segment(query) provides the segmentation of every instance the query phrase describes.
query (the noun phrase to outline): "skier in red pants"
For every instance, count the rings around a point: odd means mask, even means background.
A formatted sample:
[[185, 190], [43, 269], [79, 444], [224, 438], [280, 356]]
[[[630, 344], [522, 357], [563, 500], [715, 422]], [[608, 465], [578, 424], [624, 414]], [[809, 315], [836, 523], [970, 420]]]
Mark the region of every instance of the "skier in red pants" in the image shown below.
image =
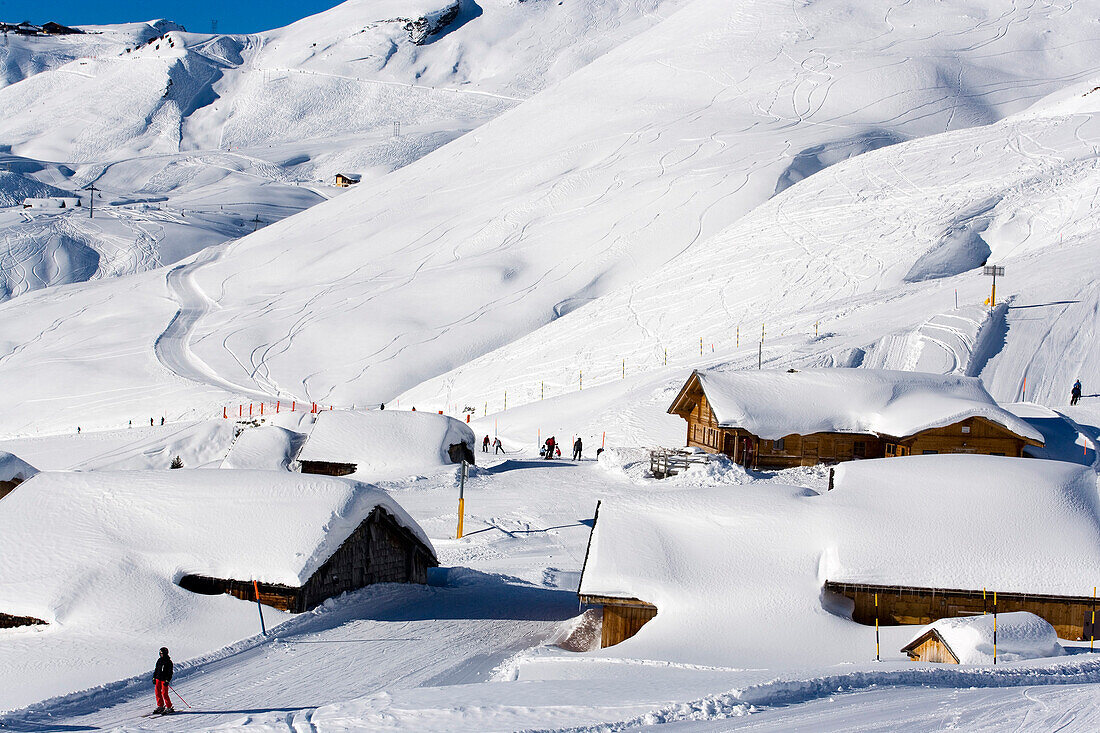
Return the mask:
[[160, 657], [156, 664], [154, 674], [155, 692], [157, 707], [153, 712], [164, 714], [175, 712], [169, 695], [169, 684], [173, 675], [173, 663], [169, 656], [169, 650], [163, 646], [160, 650]]

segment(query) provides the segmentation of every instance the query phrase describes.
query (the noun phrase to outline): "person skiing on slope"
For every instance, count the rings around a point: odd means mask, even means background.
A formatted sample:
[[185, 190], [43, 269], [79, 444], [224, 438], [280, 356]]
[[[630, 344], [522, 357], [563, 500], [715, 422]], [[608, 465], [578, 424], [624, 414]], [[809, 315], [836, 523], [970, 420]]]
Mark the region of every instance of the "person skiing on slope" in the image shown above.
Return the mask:
[[490, 437], [487, 435], [485, 435], [483, 441], [483, 452], [487, 452], [490, 444]]
[[553, 458], [555, 444], [555, 440], [553, 436], [550, 436], [545, 442], [546, 452], [544, 458], [548, 460], [554, 459]]
[[554, 454], [555, 458], [560, 458], [561, 456], [560, 445], [559, 445], [555, 443], [554, 449], [555, 447]]
[[501, 440], [497, 437], [493, 443], [494, 449], [494, 456], [498, 453], [507, 453], [503, 448]]
[[163, 714], [175, 712], [169, 695], [169, 684], [173, 675], [173, 664], [166, 647], [161, 647], [160, 656], [156, 664], [153, 677], [154, 681], [157, 706], [153, 712]]
[[1075, 406], [1078, 402], [1082, 394], [1082, 386], [1079, 378], [1074, 384], [1071, 390], [1071, 399], [1070, 404]]
[[577, 437], [574, 443], [573, 448], [573, 460], [577, 461], [581, 460], [582, 448], [582, 441], [580, 437]]

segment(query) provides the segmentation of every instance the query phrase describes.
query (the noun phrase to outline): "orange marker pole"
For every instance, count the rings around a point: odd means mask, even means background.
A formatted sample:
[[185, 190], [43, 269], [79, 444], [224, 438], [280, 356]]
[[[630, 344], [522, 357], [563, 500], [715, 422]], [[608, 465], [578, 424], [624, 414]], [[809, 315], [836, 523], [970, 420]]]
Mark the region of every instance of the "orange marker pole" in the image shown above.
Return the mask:
[[256, 580], [253, 581], [255, 595], [260, 618], [261, 628], [261, 632], [263, 636], [266, 636], [266, 630], [262, 610], [262, 605], [260, 601], [260, 595], [258, 589], [258, 584]]

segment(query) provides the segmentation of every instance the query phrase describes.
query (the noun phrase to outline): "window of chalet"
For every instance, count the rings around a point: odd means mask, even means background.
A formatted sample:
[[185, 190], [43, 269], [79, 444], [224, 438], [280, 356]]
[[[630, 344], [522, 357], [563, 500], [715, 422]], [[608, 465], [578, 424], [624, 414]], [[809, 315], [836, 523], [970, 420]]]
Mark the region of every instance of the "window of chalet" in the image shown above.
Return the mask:
[[857, 457], [862, 458], [866, 456], [866, 445], [864, 441], [855, 441], [853, 445], [853, 456]]
[[774, 451], [779, 452], [785, 452], [785, 441], [784, 437], [779, 439], [774, 441], [773, 445]]
[[886, 444], [885, 448], [885, 452], [887, 456], [894, 456], [896, 452], [896, 448], [894, 444]]

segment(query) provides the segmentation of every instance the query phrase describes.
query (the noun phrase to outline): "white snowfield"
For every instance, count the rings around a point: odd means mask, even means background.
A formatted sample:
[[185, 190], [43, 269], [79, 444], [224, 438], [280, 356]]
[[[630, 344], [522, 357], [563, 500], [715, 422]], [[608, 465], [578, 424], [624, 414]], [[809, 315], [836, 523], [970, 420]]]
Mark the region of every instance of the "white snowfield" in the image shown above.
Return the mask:
[[356, 468], [353, 477], [370, 481], [401, 478], [452, 465], [448, 450], [452, 445], [463, 444], [472, 452], [475, 448], [475, 436], [469, 426], [453, 418], [425, 412], [401, 412], [390, 409], [365, 412], [339, 411], [325, 411], [320, 413], [297, 457], [298, 461], [314, 461], [355, 464]]
[[859, 433], [892, 436], [909, 436], [928, 429], [943, 427], [974, 417], [983, 417], [1027, 439], [1043, 444], [1043, 435], [1025, 421], [996, 404], [978, 378], [885, 370], [832, 368], [801, 370], [791, 373], [785, 370], [733, 371], [705, 370], [696, 373], [720, 425], [745, 428], [762, 439], [775, 440], [791, 434], [811, 434], [820, 432]]
[[1029, 612], [999, 613], [996, 618], [996, 639], [994, 639], [994, 618], [992, 614], [978, 616], [941, 619], [923, 628], [913, 636], [913, 641], [929, 630], [934, 630], [940, 635], [961, 664], [991, 664], [994, 660], [994, 641], [996, 641], [996, 658], [999, 663], [1064, 655], [1065, 651], [1058, 642], [1057, 635], [1053, 627], [1043, 619]]
[[[813, 649], [816, 657], [855, 662], [866, 658], [866, 629], [823, 606], [822, 585], [826, 581], [1089, 596], [1100, 555], [1100, 514], [1095, 471], [1061, 462], [981, 456], [915, 456], [848, 463], [837, 466], [835, 490], [822, 494], [795, 486], [761, 485], [652, 492], [602, 503], [579, 593], [637, 599], [656, 605], [659, 613], [632, 638], [598, 652], [599, 656], [673, 661], [688, 664], [749, 666], [786, 664], [803, 650]], [[717, 636], [706, 629], [729, 629]]]
[[[334, 478], [270, 471], [186, 470], [43, 472], [22, 484], [0, 502], [0, 536], [4, 536], [4, 552], [0, 554], [0, 612], [41, 619], [49, 625], [4, 631], [0, 636], [1, 708], [17, 707], [48, 696], [134, 674], [145, 667], [150, 634], [184, 659], [213, 650], [257, 632], [256, 607], [225, 596], [202, 596], [175, 585], [186, 573], [299, 586], [328, 559], [375, 507], [381, 507], [431, 548], [431, 542], [416, 523], [389, 494], [363, 484]], [[263, 612], [272, 626], [290, 616], [266, 607]], [[27, 684], [14, 684], [20, 664], [28, 666]]]

